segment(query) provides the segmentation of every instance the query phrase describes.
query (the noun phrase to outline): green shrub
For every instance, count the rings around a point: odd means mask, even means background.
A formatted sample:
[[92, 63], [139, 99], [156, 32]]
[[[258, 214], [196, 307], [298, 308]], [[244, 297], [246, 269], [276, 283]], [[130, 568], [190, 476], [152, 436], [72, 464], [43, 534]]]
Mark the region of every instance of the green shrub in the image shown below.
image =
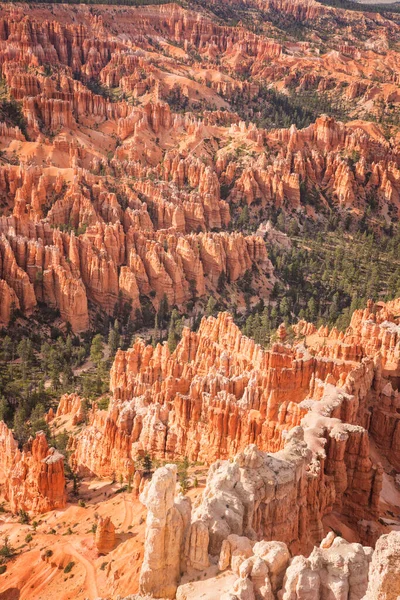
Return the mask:
[[64, 573], [69, 573], [72, 569], [74, 567], [75, 563], [74, 561], [70, 561], [64, 569]]
[[24, 524], [28, 524], [30, 522], [30, 518], [28, 513], [25, 510], [21, 509], [20, 508], [19, 515], [19, 519], [20, 523]]

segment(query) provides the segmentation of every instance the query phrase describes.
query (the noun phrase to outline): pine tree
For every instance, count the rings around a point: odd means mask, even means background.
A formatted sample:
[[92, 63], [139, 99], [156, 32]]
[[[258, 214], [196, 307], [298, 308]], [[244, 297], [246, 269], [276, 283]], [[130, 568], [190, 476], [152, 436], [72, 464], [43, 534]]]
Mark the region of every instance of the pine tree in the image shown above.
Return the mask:
[[147, 453], [143, 456], [142, 461], [142, 467], [145, 475], [146, 474], [150, 474], [150, 473], [152, 469], [152, 460], [149, 454]]
[[117, 320], [115, 320], [114, 325], [109, 331], [108, 339], [108, 343], [110, 358], [114, 357], [120, 345], [120, 342], [119, 325]]
[[249, 209], [247, 203], [242, 210], [237, 223], [238, 227], [241, 228], [248, 226], [249, 222]]
[[171, 354], [175, 349], [177, 345], [179, 337], [178, 335], [177, 328], [179, 315], [178, 310], [174, 309], [171, 314], [168, 336], [168, 347]]
[[96, 367], [99, 367], [103, 358], [103, 338], [101, 334], [98, 334], [93, 338], [90, 350], [90, 356], [92, 360]]
[[63, 384], [66, 386], [72, 383], [74, 379], [74, 375], [72, 367], [70, 361], [66, 360], [64, 363], [63, 370], [63, 378], [62, 376]]
[[8, 361], [10, 361], [14, 359], [14, 345], [10, 337], [6, 336], [3, 340], [2, 345], [2, 350], [3, 360], [7, 362]]
[[72, 360], [73, 354], [73, 350], [72, 339], [70, 335], [68, 335], [66, 340], [64, 353], [64, 357], [66, 361], [71, 362]]
[[217, 287], [218, 292], [222, 294], [225, 290], [225, 286], [227, 282], [227, 278], [225, 273], [223, 270], [218, 278]]
[[155, 347], [160, 340], [160, 336], [159, 321], [158, 314], [156, 314], [155, 319], [154, 332], [153, 336], [152, 345]]
[[4, 421], [8, 421], [7, 420], [10, 414], [10, 407], [8, 404], [7, 400], [4, 396], [0, 396], [0, 420]]
[[217, 302], [213, 296], [210, 296], [207, 303], [206, 309], [206, 313], [205, 313], [207, 317], [216, 315], [215, 314], [215, 310], [217, 303]]
[[317, 308], [316, 303], [313, 297], [311, 297], [307, 303], [308, 319], [310, 322], [314, 322], [316, 320], [317, 314]]
[[24, 338], [17, 346], [17, 353], [21, 360], [21, 365], [23, 378], [26, 379], [29, 368], [32, 365], [34, 356], [32, 342], [28, 338]]
[[26, 414], [25, 409], [20, 405], [15, 412], [14, 416], [13, 425], [13, 430], [14, 436], [17, 440], [20, 446], [23, 446], [27, 441], [29, 437], [29, 428], [26, 422]]
[[45, 374], [47, 375], [49, 371], [50, 362], [50, 358], [51, 348], [50, 346], [47, 342], [41, 345], [41, 366]]
[[178, 469], [178, 479], [180, 484], [181, 490], [184, 494], [186, 492], [189, 486], [188, 469], [190, 465], [188, 458], [185, 456], [183, 461], [179, 464]]
[[339, 315], [340, 310], [339, 303], [339, 294], [335, 293], [333, 297], [332, 302], [329, 309], [329, 319], [331, 322], [335, 322]]
[[48, 359], [48, 372], [52, 383], [52, 387], [57, 390], [60, 384], [60, 375], [62, 370], [62, 366], [60, 362], [61, 357], [59, 353], [57, 352], [55, 348], [51, 348]]
[[72, 492], [74, 496], [77, 496], [79, 492], [80, 484], [81, 486], [80, 478], [77, 473], [73, 472], [72, 472], [71, 476], [72, 478], [73, 486], [73, 490]]
[[168, 299], [166, 294], [164, 292], [164, 294], [160, 302], [159, 308], [158, 311], [158, 317], [159, 323], [161, 327], [162, 328], [167, 318], [169, 311]]
[[50, 432], [49, 427], [45, 420], [45, 408], [43, 404], [39, 402], [34, 408], [30, 416], [30, 421], [29, 434], [33, 436], [39, 431], [43, 431], [48, 439], [50, 438]]

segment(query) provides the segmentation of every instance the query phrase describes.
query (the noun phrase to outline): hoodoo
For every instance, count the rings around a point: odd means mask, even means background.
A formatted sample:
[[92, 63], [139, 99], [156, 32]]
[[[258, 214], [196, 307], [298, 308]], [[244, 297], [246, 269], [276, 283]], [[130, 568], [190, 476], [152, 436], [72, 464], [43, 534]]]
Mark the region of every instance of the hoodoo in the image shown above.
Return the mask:
[[400, 600], [400, 22], [398, 5], [309, 0], [126, 0], [94, 5], [92, 0], [32, 3], [13, 1], [0, 7], [0, 598], [29, 600]]

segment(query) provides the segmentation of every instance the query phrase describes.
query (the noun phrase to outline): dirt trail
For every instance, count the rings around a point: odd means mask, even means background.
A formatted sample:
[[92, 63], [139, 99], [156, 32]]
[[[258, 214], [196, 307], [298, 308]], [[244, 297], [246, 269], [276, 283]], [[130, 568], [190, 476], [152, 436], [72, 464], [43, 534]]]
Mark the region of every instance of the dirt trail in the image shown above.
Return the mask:
[[66, 544], [65, 549], [83, 565], [85, 569], [86, 573], [85, 581], [85, 585], [89, 594], [89, 600], [94, 600], [99, 597], [97, 585], [95, 568], [92, 561], [82, 556], [71, 544]]
[[124, 500], [125, 511], [125, 515], [124, 520], [121, 525], [121, 531], [123, 532], [132, 524], [133, 518], [133, 511], [132, 502], [125, 497]]

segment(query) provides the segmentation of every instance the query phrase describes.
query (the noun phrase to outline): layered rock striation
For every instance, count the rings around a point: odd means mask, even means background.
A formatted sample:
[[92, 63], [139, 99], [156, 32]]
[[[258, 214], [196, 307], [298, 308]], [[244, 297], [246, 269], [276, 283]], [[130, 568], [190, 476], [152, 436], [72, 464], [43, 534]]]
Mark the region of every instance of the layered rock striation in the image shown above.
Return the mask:
[[[96, 308], [111, 316], [121, 302], [129, 305], [132, 317], [139, 321], [141, 309], [149, 303], [156, 310], [165, 292], [170, 304], [183, 308], [217, 290], [219, 281], [226, 281], [242, 306], [241, 279], [251, 274], [253, 292], [267, 298], [274, 282], [272, 266], [262, 237], [238, 232], [238, 213], [248, 210], [251, 221], [258, 222], [277, 209], [288, 215], [320, 219], [324, 210], [351, 215], [354, 221], [369, 217], [369, 207], [389, 224], [398, 218], [400, 194], [400, 156], [396, 139], [385, 135], [368, 116], [380, 117], [384, 105], [391, 124], [400, 103], [398, 55], [395, 45], [400, 25], [387, 16], [384, 36], [380, 17], [322, 7], [315, 2], [303, 1], [269, 3], [270, 8], [302, 25], [309, 22], [323, 38], [327, 21], [333, 34], [322, 46], [317, 35], [303, 42], [277, 41], [278, 30], [266, 11], [262, 11], [262, 35], [241, 27], [226, 27], [204, 14], [173, 5], [159, 6], [98, 8], [96, 15], [79, 6], [73, 16], [67, 7], [2, 6], [0, 38], [0, 68], [8, 96], [18, 102], [22, 112], [17, 124], [0, 122], [0, 145], [5, 158], [0, 168], [0, 326], [7, 325], [17, 310], [29, 317], [42, 302], [59, 311], [62, 321], [69, 322], [75, 332], [86, 331]], [[333, 104], [356, 102], [352, 121], [345, 124], [323, 114], [306, 128], [265, 129], [250, 122], [255, 113], [239, 116], [234, 109], [257, 99], [264, 105], [265, 83], [289, 93], [328, 94]], [[258, 14], [260, 3], [248, 0], [247, 5]], [[338, 22], [348, 24], [345, 37]]]
[[[322, 518], [334, 510], [348, 516], [355, 524], [377, 520], [383, 468], [370, 459], [369, 430], [373, 436], [377, 426], [372, 417], [389, 409], [382, 399], [387, 398], [391, 377], [397, 377], [399, 355], [396, 318], [390, 311], [390, 305], [369, 305], [363, 314], [356, 312], [346, 333], [320, 331], [321, 336], [328, 335], [329, 344], [321, 342], [306, 348], [301, 341], [292, 346], [281, 342], [265, 350], [241, 334], [229, 315], [222, 313], [216, 318], [204, 318], [197, 333], [186, 328], [176, 349], [171, 355], [166, 344], [153, 348], [138, 340], [130, 350], [117, 352], [111, 374], [112, 399], [108, 412], [95, 409], [89, 414], [90, 424], [74, 441], [71, 463], [77, 471], [104, 476], [133, 473], [135, 460], [147, 452], [155, 458], [200, 460], [210, 464], [219, 459], [210, 469], [209, 480], [211, 506], [217, 494], [233, 496], [234, 516], [218, 519], [204, 507], [205, 520], [210, 519], [211, 543], [219, 546], [229, 533], [284, 541], [292, 550], [312, 545], [323, 538]], [[382, 447], [395, 447], [396, 439], [392, 428], [389, 439], [379, 442]], [[369, 325], [372, 312], [376, 313], [372, 334]], [[396, 454], [387, 452], [388, 459], [396, 462]], [[259, 498], [248, 506], [248, 491], [251, 498]], [[223, 462], [237, 455], [234, 462]], [[392, 419], [398, 421], [393, 408]], [[224, 533], [217, 534], [220, 525]]]
[[22, 510], [38, 514], [65, 507], [66, 503], [66, 497], [64, 467], [64, 457], [55, 449], [48, 446], [44, 432], [37, 432], [35, 439], [30, 439], [21, 452], [12, 434], [3, 421], [0, 426], [0, 445], [3, 450], [1, 454], [1, 470], [4, 480], [4, 493], [13, 513], [17, 513]]

